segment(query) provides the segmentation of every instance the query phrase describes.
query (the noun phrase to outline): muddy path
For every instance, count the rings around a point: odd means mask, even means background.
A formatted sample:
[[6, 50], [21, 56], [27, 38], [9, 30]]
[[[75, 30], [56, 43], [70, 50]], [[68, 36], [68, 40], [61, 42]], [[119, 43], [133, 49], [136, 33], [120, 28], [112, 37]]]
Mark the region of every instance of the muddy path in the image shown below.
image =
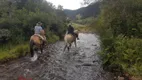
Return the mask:
[[98, 36], [94, 34], [81, 33], [79, 34], [80, 40], [77, 41], [77, 48], [73, 47], [75, 46], [73, 44], [70, 52], [67, 51], [63, 52], [64, 44], [64, 42], [62, 41], [57, 42], [54, 44], [47, 46], [43, 54], [39, 54], [39, 59], [34, 62], [32, 62], [29, 60], [29, 56], [24, 57], [14, 61], [11, 61], [7, 63], [0, 65], [0, 80], [18, 80], [18, 77], [23, 77], [28, 78], [24, 80], [31, 80], [29, 79], [36, 80], [112, 80], [112, 77], [110, 73], [108, 72], [106, 72], [102, 69], [101, 62], [97, 53], [100, 49], [100, 44], [98, 38]]

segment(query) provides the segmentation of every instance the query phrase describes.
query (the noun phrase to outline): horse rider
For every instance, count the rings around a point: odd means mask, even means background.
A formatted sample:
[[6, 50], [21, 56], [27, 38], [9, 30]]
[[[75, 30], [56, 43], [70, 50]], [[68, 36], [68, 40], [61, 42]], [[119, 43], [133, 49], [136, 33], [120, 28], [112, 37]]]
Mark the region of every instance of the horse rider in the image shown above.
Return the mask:
[[35, 34], [33, 35], [36, 35], [41, 38], [42, 41], [45, 42], [46, 42], [46, 37], [41, 35], [41, 30], [43, 30], [42, 26], [41, 28], [42, 24], [41, 22], [38, 22], [35, 27], [34, 30]]
[[70, 24], [67, 29], [67, 34], [73, 34], [71, 35], [76, 36], [78, 40], [79, 40], [78, 36], [79, 35], [74, 33], [74, 29]]

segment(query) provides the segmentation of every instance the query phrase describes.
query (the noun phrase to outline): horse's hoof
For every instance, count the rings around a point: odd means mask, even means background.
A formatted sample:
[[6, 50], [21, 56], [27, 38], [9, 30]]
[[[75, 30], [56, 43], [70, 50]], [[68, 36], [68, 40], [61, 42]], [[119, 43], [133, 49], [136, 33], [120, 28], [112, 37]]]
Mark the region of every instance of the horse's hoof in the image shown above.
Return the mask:
[[32, 62], [36, 61], [38, 57], [36, 53], [31, 59]]

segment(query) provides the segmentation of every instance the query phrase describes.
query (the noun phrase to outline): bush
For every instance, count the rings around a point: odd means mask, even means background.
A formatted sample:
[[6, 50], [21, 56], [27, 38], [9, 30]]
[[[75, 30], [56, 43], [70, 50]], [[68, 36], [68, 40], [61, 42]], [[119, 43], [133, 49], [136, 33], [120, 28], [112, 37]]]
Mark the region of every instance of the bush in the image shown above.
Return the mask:
[[48, 32], [47, 41], [47, 43], [53, 43], [59, 40], [60, 39], [59, 36], [58, 36], [51, 32]]
[[142, 74], [142, 63], [141, 65], [142, 59], [142, 40], [137, 38], [131, 38], [125, 37], [121, 35], [120, 35], [114, 39], [111, 39], [103, 41], [103, 44], [106, 45], [104, 50], [102, 54], [100, 55], [103, 56], [103, 61], [105, 66], [111, 66], [116, 65], [120, 66], [119, 69], [121, 66], [124, 71], [122, 72], [127, 72], [133, 75], [137, 75], [141, 76]]
[[6, 42], [7, 41], [11, 38], [10, 31], [7, 29], [0, 29], [0, 42], [3, 41], [1, 42]]

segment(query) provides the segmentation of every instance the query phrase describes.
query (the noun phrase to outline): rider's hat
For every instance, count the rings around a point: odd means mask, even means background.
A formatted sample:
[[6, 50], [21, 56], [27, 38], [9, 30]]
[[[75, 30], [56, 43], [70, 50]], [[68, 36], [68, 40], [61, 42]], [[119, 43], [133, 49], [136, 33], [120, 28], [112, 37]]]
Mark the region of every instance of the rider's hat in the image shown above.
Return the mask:
[[38, 21], [37, 26], [39, 26], [43, 23], [39, 22]]

